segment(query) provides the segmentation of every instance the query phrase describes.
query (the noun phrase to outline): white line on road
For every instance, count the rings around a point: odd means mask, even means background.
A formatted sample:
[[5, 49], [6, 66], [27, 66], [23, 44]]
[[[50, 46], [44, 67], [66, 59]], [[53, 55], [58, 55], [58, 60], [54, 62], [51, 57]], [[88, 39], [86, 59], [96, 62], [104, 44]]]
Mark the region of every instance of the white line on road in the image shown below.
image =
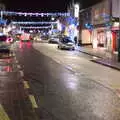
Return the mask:
[[24, 76], [24, 72], [22, 70], [19, 71], [21, 76], [22, 78]]
[[19, 63], [17, 59], [16, 61], [17, 65]]
[[19, 65], [16, 66], [18, 67], [16, 68], [21, 69], [21, 66]]
[[17, 60], [16, 56], [15, 55], [14, 59]]

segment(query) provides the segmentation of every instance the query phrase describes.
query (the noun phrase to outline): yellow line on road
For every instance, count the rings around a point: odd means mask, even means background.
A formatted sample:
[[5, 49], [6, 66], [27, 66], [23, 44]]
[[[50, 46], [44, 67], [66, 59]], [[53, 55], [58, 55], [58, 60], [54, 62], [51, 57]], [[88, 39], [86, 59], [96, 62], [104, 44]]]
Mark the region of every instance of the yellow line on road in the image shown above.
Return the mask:
[[112, 88], [116, 89], [120, 88], [120, 84], [114, 84], [110, 85]]
[[29, 95], [29, 98], [32, 104], [33, 109], [34, 108], [38, 108], [38, 106], [36, 102], [35, 97], [33, 95]]
[[30, 87], [27, 81], [22, 82], [24, 83], [24, 87], [25, 89], [29, 89]]
[[0, 120], [10, 120], [9, 116], [7, 114], [4, 109], [2, 105], [0, 103]]

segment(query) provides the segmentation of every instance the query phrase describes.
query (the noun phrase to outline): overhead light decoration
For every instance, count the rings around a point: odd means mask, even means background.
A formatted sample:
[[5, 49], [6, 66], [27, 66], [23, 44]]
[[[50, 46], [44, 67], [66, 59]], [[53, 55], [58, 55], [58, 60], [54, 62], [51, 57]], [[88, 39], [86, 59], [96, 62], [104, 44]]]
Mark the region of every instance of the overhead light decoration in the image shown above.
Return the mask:
[[12, 24], [25, 24], [23, 25], [30, 24], [43, 24], [41, 25], [46, 24], [57, 24], [57, 22], [35, 22], [25, 21], [27, 22], [21, 21], [13, 21]]
[[21, 29], [50, 29], [52, 27], [50, 26], [45, 26], [37, 27], [33, 26], [27, 27], [21, 26]]
[[22, 16], [20, 15], [27, 16], [42, 16], [40, 17], [47, 16], [70, 16], [70, 13], [63, 13], [59, 12], [55, 13], [34, 13], [20, 12], [16, 12], [6, 11], [1, 12], [4, 14], [2, 15], [12, 15], [10, 16], [15, 15]]

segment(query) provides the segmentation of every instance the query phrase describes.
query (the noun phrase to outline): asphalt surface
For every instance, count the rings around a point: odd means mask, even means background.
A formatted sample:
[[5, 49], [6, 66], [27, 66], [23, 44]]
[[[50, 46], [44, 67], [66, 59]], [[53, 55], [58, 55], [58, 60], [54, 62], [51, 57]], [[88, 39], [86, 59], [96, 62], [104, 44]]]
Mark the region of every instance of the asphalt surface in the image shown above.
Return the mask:
[[1, 57], [0, 62], [0, 120], [34, 120], [32, 119], [36, 120], [36, 116], [34, 110], [32, 108], [31, 101], [30, 103], [29, 97], [26, 90], [24, 88], [23, 80], [20, 74], [20, 72], [17, 66], [18, 66], [18, 64], [14, 56], [13, 55], [9, 57], [9, 56], [4, 55], [4, 57]]
[[[119, 89], [119, 92], [120, 90], [120, 72], [116, 70], [110, 68], [96, 63], [90, 62], [94, 60], [99, 60], [99, 58], [85, 54], [84, 54], [78, 51], [80, 50], [72, 51], [68, 51], [57, 49], [57, 45], [53, 44], [44, 44], [34, 43], [33, 45], [34, 49], [35, 49], [40, 52], [46, 56], [47, 56], [56, 62], [59, 63], [65, 67], [69, 70], [73, 71], [76, 75], [81, 76], [83, 76], [87, 78], [88, 79], [94, 80], [94, 81], [98, 82], [104, 86], [109, 88], [115, 90], [115, 91]], [[118, 93], [120, 97], [120, 91], [119, 93]]]
[[[49, 57], [33, 48], [31, 43], [24, 44], [19, 44], [15, 46], [16, 55], [10, 61], [5, 59], [5, 60], [0, 61], [0, 66], [10, 66], [4, 69], [0, 69], [0, 120], [120, 120], [120, 100], [114, 92], [103, 85], [98, 83], [83, 75], [76, 75], [74, 71], [67, 69], [64, 64], [60, 64], [50, 57]], [[85, 57], [85, 59], [90, 59], [89, 56], [81, 55], [81, 57]], [[56, 52], [53, 53], [56, 54]], [[59, 54], [56, 55], [59, 56]]]

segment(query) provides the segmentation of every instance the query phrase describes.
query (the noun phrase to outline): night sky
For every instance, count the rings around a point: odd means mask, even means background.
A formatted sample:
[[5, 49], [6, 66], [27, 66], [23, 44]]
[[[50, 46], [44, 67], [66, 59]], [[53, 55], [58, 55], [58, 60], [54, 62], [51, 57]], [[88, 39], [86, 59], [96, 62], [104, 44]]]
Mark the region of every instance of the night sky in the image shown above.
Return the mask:
[[[66, 11], [68, 3], [71, 1], [69, 0], [3, 0], [4, 4], [5, 3], [7, 10], [16, 11], [25, 11], [29, 12], [27, 11], [32, 12], [54, 12], [61, 11], [59, 12]], [[76, 2], [80, 2], [82, 6], [82, 8], [85, 8], [90, 6], [100, 1], [101, 0], [75, 0]]]

